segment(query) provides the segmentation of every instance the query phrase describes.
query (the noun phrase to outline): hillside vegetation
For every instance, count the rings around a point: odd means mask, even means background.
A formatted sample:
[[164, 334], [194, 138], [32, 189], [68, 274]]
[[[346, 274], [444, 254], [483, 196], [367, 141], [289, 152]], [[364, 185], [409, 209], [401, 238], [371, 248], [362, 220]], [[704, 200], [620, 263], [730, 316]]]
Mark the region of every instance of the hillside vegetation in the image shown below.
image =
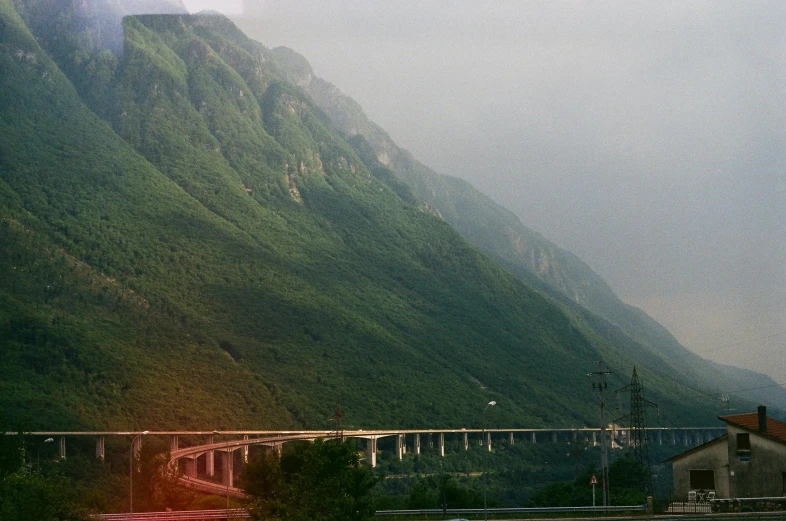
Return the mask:
[[272, 52], [245, 37], [227, 18], [178, 15], [125, 17], [123, 53], [98, 90], [79, 88], [74, 79], [100, 73], [89, 68], [66, 72], [76, 52], [105, 53], [105, 49], [72, 42], [60, 49], [60, 58], [46, 52], [65, 40], [56, 33], [34, 33], [32, 2], [0, 0], [0, 269], [0, 341], [4, 362], [0, 368], [0, 404], [9, 420], [37, 429], [132, 428], [325, 428], [338, 398], [343, 403], [347, 427], [479, 426], [481, 406], [496, 399], [495, 424], [513, 426], [596, 424], [597, 408], [585, 374], [601, 358], [625, 378], [635, 360], [641, 362], [654, 399], [669, 409], [672, 420], [709, 423], [716, 413], [711, 403], [698, 399], [690, 381], [671, 378], [668, 367], [633, 343], [602, 333], [582, 311], [525, 284], [467, 242], [452, 226], [388, 170], [362, 160], [358, 143], [348, 143], [303, 90], [288, 80]]

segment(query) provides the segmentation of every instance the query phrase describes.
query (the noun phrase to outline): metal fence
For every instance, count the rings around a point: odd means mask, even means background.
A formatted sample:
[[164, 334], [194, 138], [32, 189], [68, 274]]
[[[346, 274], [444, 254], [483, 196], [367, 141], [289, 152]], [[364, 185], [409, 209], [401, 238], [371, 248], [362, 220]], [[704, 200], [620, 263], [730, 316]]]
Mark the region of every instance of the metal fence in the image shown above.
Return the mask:
[[249, 512], [245, 509], [220, 509], [216, 510], [206, 510], [163, 512], [151, 512], [128, 514], [130, 513], [118, 514], [101, 514], [94, 517], [98, 520], [107, 521], [203, 521], [216, 520], [239, 519], [246, 519], [250, 518]]
[[406, 510], [379, 510], [374, 514], [378, 517], [386, 517], [390, 518], [419, 516], [427, 518], [431, 516], [446, 516], [450, 517], [465, 516], [475, 516], [482, 515], [486, 512], [493, 517], [503, 514], [568, 514], [572, 513], [579, 514], [598, 513], [602, 514], [609, 513], [638, 513], [646, 511], [648, 505], [635, 505], [633, 506], [611, 506], [605, 507], [601, 506], [595, 507], [586, 506], [582, 507], [547, 507], [525, 508], [490, 508], [486, 510], [482, 508], [462, 509], [428, 509]]

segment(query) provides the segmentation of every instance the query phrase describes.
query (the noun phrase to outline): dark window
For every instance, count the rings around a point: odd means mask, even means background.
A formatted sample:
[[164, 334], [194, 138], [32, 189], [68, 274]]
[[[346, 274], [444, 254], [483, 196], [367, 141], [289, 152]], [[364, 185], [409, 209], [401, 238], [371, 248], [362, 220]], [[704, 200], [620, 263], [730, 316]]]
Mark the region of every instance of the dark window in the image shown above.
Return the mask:
[[736, 435], [737, 447], [737, 453], [750, 453], [751, 448], [750, 439], [749, 433], [739, 433]]
[[714, 471], [712, 470], [696, 470], [692, 469], [690, 472], [690, 489], [698, 489], [715, 490]]

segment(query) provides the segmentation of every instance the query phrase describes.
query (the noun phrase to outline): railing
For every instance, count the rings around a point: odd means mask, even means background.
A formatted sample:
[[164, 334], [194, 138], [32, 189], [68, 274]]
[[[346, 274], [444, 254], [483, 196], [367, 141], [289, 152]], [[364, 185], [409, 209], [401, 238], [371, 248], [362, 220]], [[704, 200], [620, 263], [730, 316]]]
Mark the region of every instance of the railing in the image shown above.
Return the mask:
[[665, 514], [680, 514], [695, 513], [708, 514], [712, 512], [712, 505], [708, 502], [687, 501], [689, 502], [673, 502], [669, 504]]
[[249, 512], [245, 509], [229, 509], [184, 511], [164, 512], [156, 512], [112, 514], [100, 514], [94, 518], [104, 521], [201, 521], [216, 520], [239, 519], [246, 519], [250, 518]]
[[483, 515], [486, 511], [489, 515], [508, 514], [544, 514], [567, 513], [591, 513], [634, 512], [646, 512], [647, 504], [631, 506], [599, 506], [593, 507], [589, 506], [577, 507], [545, 507], [523, 508], [514, 507], [508, 508], [490, 508], [486, 510], [482, 508], [460, 509], [429, 509], [407, 510], [382, 510], [376, 511], [375, 515], [379, 517], [401, 517], [443, 515], [451, 516], [468, 515]]

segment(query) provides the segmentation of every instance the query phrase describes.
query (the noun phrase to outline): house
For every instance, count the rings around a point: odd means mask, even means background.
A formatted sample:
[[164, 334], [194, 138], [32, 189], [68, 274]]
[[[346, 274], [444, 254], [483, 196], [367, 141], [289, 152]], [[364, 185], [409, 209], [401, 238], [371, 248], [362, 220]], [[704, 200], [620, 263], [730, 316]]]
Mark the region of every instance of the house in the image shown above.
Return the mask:
[[678, 501], [698, 501], [716, 498], [737, 498], [774, 497], [786, 495], [786, 423], [768, 418], [765, 406], [759, 406], [758, 412], [723, 416], [718, 418], [726, 423], [727, 433], [721, 437], [670, 458], [673, 465], [674, 499]]

